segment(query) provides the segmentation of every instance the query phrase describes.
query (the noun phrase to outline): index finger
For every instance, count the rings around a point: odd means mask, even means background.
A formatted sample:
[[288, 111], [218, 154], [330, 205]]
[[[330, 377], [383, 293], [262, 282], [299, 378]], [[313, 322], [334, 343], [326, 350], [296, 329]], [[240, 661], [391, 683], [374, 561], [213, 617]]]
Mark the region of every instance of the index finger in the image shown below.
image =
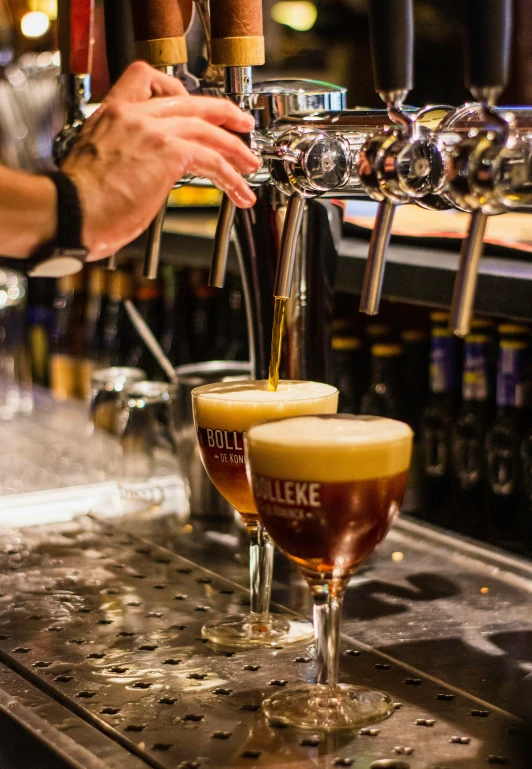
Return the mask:
[[143, 61], [136, 61], [129, 66], [105, 98], [131, 102], [143, 102], [155, 97], [185, 96], [189, 94], [179, 79], [168, 76], [163, 72], [157, 70]]
[[243, 111], [228, 99], [204, 96], [190, 96], [186, 99], [172, 97], [152, 100], [142, 105], [142, 112], [153, 117], [191, 117], [200, 118], [213, 125], [225, 128], [235, 132], [248, 132], [254, 128], [255, 122], [252, 116]]

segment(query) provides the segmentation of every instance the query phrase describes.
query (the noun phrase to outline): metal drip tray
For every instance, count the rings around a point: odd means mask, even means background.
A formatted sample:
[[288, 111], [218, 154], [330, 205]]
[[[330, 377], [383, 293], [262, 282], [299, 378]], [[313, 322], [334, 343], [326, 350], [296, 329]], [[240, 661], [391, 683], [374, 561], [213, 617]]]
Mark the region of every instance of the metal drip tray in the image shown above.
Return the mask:
[[[145, 764], [160, 769], [207, 767], [320, 767], [351, 766], [355, 769], [474, 769], [497, 764], [516, 769], [525, 769], [517, 754], [520, 726], [508, 713], [345, 637], [341, 677], [346, 681], [365, 684], [390, 692], [397, 703], [394, 715], [374, 727], [335, 735], [304, 732], [266, 722], [261, 712], [262, 699], [278, 688], [314, 679], [313, 652], [306, 647], [233, 653], [209, 648], [201, 638], [201, 625], [216, 612], [239, 611], [248, 602], [247, 590], [181, 557], [106, 523], [86, 517], [71, 523], [25, 530], [0, 540], [0, 661], [25, 678], [28, 686], [73, 715], [77, 738], [88, 750], [104, 738], [115, 750], [106, 752], [105, 766], [122, 766], [124, 751], [131, 754], [131, 769]], [[18, 697], [5, 683], [8, 671], [0, 672], [0, 685]], [[80, 726], [99, 735], [97, 740], [87, 740]], [[72, 765], [92, 767], [78, 754]], [[56, 728], [66, 729], [59, 718]]]

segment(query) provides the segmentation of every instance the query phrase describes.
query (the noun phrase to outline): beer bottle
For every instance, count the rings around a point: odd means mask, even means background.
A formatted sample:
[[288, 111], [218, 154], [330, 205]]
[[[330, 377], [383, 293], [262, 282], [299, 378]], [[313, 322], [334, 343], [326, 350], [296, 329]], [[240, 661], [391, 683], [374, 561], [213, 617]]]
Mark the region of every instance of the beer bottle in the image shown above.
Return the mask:
[[[136, 307], [157, 339], [160, 339], [163, 325], [163, 298], [162, 284], [160, 279], [151, 280], [137, 275], [134, 298]], [[157, 363], [136, 332], [131, 338], [132, 342], [128, 358], [128, 366], [140, 368], [147, 372], [148, 378], [153, 379], [160, 378], [160, 369]]]
[[493, 319], [474, 317], [471, 322], [470, 333], [473, 335], [479, 334], [488, 337], [488, 344], [486, 352], [487, 358], [488, 386], [490, 397], [493, 401], [495, 400], [498, 359], [498, 339], [497, 326]]
[[[362, 336], [362, 350], [361, 354], [362, 362], [362, 373], [360, 387], [363, 394], [369, 389], [371, 382], [371, 376], [372, 362], [371, 349], [375, 344], [386, 343], [395, 343], [391, 326], [387, 323], [368, 321], [364, 327], [364, 332]], [[357, 336], [351, 332], [350, 336]]]
[[245, 361], [249, 360], [249, 347], [246, 312], [244, 302], [244, 298], [241, 281], [239, 277], [235, 275], [228, 275], [228, 296], [226, 300], [228, 307], [227, 325], [228, 333], [228, 340], [222, 357], [226, 360], [231, 361]]
[[61, 278], [57, 281], [56, 295], [54, 301], [54, 310], [55, 316], [50, 359], [50, 386], [55, 397], [59, 399], [81, 397], [81, 362], [84, 346], [83, 342], [84, 328], [84, 303], [83, 299], [84, 285], [84, 275], [83, 271], [74, 275]]
[[189, 326], [191, 311], [191, 299], [188, 268], [181, 267], [174, 270], [174, 306], [172, 327], [168, 332], [170, 338], [169, 347], [169, 357], [174, 366], [184, 365], [191, 362], [191, 348], [189, 332]]
[[366, 336], [369, 341], [370, 345], [381, 343], [395, 342], [391, 326], [387, 323], [382, 323], [368, 322], [365, 330]]
[[527, 324], [509, 323], [502, 323], [497, 326], [498, 340], [505, 339], [511, 339], [522, 342], [526, 345], [526, 349], [524, 359], [524, 402], [528, 405], [532, 404], [532, 369], [531, 342], [531, 329]]
[[191, 356], [193, 362], [212, 360], [215, 356], [216, 348], [216, 312], [217, 290], [208, 286], [208, 271], [203, 269], [192, 269], [190, 273], [190, 283], [192, 295], [192, 303], [190, 323]]
[[521, 460], [522, 440], [526, 431], [523, 375], [526, 349], [526, 343], [519, 340], [501, 338], [499, 346], [499, 358], [496, 399], [496, 414], [495, 419], [486, 437], [485, 447], [488, 487], [488, 512], [490, 528], [489, 534], [490, 540], [499, 545], [514, 549], [520, 549], [522, 541], [521, 476]]
[[399, 344], [376, 344], [371, 347], [371, 380], [369, 388], [362, 397], [360, 410], [362, 414], [366, 414], [401, 419], [403, 418], [402, 390], [401, 385], [401, 358], [402, 350]]
[[445, 315], [444, 319], [436, 318], [432, 314], [431, 348], [429, 374], [429, 401], [422, 415], [420, 427], [420, 442], [421, 508], [418, 514], [432, 522], [445, 524], [449, 516], [449, 473], [450, 431], [454, 413], [457, 393], [456, 356], [456, 339], [447, 329], [448, 313], [438, 315]]
[[103, 268], [97, 267], [91, 267], [88, 276], [88, 288], [85, 314], [84, 353], [81, 366], [81, 388], [84, 397], [90, 397], [90, 383], [92, 371], [98, 364], [101, 355], [105, 314], [107, 299], [107, 274]]
[[55, 286], [55, 281], [50, 278], [32, 278], [28, 283], [27, 321], [26, 329], [28, 348], [31, 362], [32, 380], [35, 383], [45, 387], [49, 387], [50, 377], [49, 365], [50, 359], [51, 336], [53, 332], [54, 320], [54, 313], [53, 306]]
[[338, 409], [339, 413], [358, 413], [360, 402], [360, 380], [362, 360], [361, 353], [362, 346], [360, 339], [352, 336], [333, 336], [331, 340], [332, 355], [331, 356], [333, 383], [339, 390], [339, 404]]
[[482, 334], [472, 334], [466, 337], [464, 352], [464, 365], [462, 377], [462, 402], [451, 431], [451, 464], [453, 509], [455, 513], [452, 525], [456, 530], [481, 538], [486, 535], [484, 442], [491, 415], [492, 400], [491, 396], [489, 363], [490, 349], [490, 337]]
[[176, 308], [176, 288], [175, 271], [173, 266], [168, 264], [164, 264], [160, 266], [160, 273], [162, 284], [162, 325], [160, 341], [161, 346], [168, 358], [170, 358], [176, 329], [176, 320], [175, 316]]
[[131, 297], [132, 289], [132, 278], [125, 270], [117, 270], [110, 273], [108, 280], [108, 293], [103, 322], [102, 341], [101, 352], [99, 356], [99, 362], [106, 366], [115, 366], [124, 365], [127, 359], [132, 338], [131, 325], [123, 302]]
[[422, 329], [406, 329], [401, 332], [401, 340], [403, 353], [402, 376], [402, 382], [404, 395], [405, 419], [414, 431], [415, 435], [419, 438], [420, 419], [428, 398], [428, 381], [427, 372], [429, 367], [430, 349], [430, 341], [428, 333]]

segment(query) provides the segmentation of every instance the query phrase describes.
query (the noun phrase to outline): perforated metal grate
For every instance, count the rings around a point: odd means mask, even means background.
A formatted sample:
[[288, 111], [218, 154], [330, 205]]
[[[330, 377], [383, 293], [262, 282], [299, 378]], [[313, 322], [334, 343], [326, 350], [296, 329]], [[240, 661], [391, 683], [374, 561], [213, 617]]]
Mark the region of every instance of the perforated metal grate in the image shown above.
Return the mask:
[[155, 768], [173, 768], [289, 765], [321, 767], [351, 766], [355, 769], [479, 769], [494, 763], [521, 769], [513, 750], [520, 728], [506, 713], [346, 639], [342, 661], [342, 680], [370, 685], [388, 691], [396, 701], [396, 712], [389, 720], [354, 733], [330, 735], [303, 732], [265, 721], [260, 709], [263, 698], [280, 687], [314, 679], [312, 652], [307, 647], [234, 653], [210, 649], [201, 638], [201, 625], [214, 612], [240, 611], [247, 594], [243, 589], [192, 563], [103, 523], [85, 518], [67, 526], [29, 529], [0, 543], [0, 659]]

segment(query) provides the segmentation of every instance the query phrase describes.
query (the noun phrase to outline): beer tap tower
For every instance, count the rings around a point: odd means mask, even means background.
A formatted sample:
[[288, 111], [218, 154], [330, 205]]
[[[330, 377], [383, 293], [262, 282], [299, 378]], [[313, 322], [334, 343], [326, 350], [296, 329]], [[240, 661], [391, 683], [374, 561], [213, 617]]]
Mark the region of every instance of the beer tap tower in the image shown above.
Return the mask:
[[[509, 211], [532, 211], [532, 112], [531, 108], [498, 109], [494, 105], [508, 78], [511, 0], [468, 0], [468, 86], [479, 104], [425, 107], [419, 110], [402, 106], [412, 82], [413, 21], [411, 0], [369, 0], [375, 85], [385, 104], [385, 109], [346, 109], [344, 88], [311, 81], [273, 80], [253, 84], [252, 67], [264, 63], [261, 0], [212, 0], [209, 18], [206, 0], [195, 0], [208, 37], [211, 60], [201, 89], [230, 98], [255, 116], [255, 129], [250, 137], [243, 137], [262, 160], [261, 169], [248, 181], [258, 192], [254, 210], [237, 210], [224, 195], [214, 248], [211, 285], [223, 285], [232, 230], [246, 298], [250, 342], [255, 378], [267, 378], [274, 297], [290, 297], [286, 326], [287, 349], [282, 375], [293, 378], [327, 380], [328, 328], [341, 228], [341, 212], [330, 198], [368, 197], [379, 202], [379, 211], [371, 242], [360, 308], [370, 314], [377, 312], [395, 206], [412, 203], [434, 210], [454, 208], [473, 214], [470, 230], [463, 247], [452, 307], [452, 331], [465, 335], [473, 307], [476, 279], [487, 215]], [[177, 3], [158, 0], [131, 0], [138, 56], [188, 83], [183, 20]], [[148, 275], [156, 276], [163, 211], [153, 225], [146, 262]], [[224, 83], [216, 78], [223, 67]], [[75, 123], [76, 110], [69, 115]]]

